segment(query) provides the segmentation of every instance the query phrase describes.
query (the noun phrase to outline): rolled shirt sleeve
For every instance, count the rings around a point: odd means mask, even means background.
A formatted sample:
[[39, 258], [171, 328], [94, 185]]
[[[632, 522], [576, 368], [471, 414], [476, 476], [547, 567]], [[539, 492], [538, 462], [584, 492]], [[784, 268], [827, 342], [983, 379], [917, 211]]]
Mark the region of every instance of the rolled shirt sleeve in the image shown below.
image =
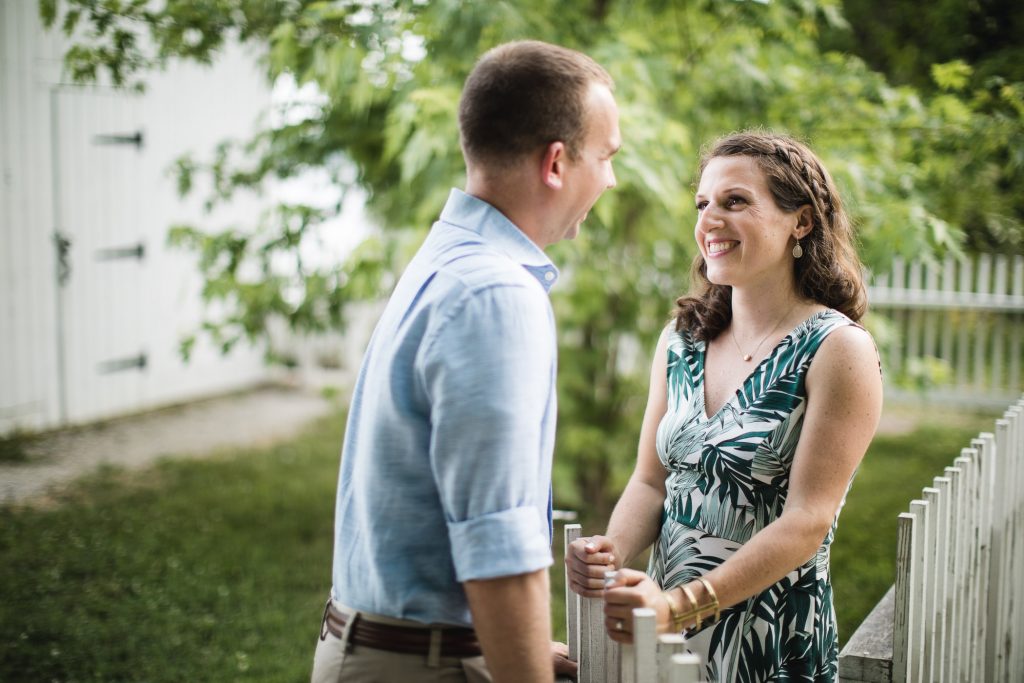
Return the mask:
[[467, 293], [423, 347], [421, 379], [431, 407], [430, 464], [446, 519], [456, 577], [460, 582], [528, 573], [551, 565], [547, 513], [553, 443], [545, 435], [554, 431], [543, 424], [553, 413], [556, 349], [553, 317], [546, 293], [536, 282], [525, 281], [522, 285], [498, 285]]

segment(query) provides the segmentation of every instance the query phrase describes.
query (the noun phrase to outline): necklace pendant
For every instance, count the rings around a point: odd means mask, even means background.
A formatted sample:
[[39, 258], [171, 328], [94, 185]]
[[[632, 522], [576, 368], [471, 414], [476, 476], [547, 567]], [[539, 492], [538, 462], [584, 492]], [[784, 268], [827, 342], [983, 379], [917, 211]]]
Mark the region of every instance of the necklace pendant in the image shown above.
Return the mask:
[[747, 354], [746, 353], [743, 357], [743, 360], [747, 362], [751, 361], [752, 357], [751, 355]]

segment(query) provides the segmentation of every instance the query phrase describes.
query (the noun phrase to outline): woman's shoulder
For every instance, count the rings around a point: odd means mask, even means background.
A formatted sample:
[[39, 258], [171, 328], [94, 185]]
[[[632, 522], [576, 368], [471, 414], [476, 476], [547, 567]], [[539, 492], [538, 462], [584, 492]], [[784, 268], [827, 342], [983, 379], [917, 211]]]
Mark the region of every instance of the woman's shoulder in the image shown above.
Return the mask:
[[843, 313], [835, 309], [829, 308], [822, 308], [811, 315], [796, 329], [794, 337], [805, 338], [816, 346], [839, 330], [848, 328], [859, 332], [848, 332], [844, 334], [860, 335], [870, 339], [870, 335], [860, 323], [853, 320]]
[[[790, 352], [801, 359], [801, 365], [806, 366], [823, 354], [828, 355], [835, 353], [840, 355], [849, 352], [860, 356], [869, 349], [877, 364], [878, 356], [872, 337], [863, 326], [838, 310], [823, 307], [808, 317], [791, 333]], [[814, 365], [823, 365], [818, 362]]]
[[698, 339], [695, 334], [684, 326], [680, 325], [678, 319], [673, 319], [667, 324], [662, 333], [662, 337], [665, 345], [670, 355], [674, 355], [678, 357], [686, 356], [703, 349], [704, 342]]
[[840, 312], [832, 309], [822, 312], [820, 324], [816, 327], [815, 336], [819, 336], [817, 343], [818, 349], [815, 355], [818, 361], [812, 367], [817, 366], [821, 369], [830, 368], [827, 374], [862, 373], [869, 370], [881, 373], [880, 357], [875, 342], [869, 331], [862, 325]]

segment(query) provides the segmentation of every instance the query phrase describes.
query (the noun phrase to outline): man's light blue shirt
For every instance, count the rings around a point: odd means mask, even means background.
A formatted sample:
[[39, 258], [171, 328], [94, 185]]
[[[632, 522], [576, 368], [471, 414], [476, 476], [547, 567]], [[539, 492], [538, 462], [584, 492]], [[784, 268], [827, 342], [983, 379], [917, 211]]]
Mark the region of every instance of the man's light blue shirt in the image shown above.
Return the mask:
[[401, 278], [370, 340], [354, 390], [343, 447], [336, 508], [333, 598], [358, 610], [428, 623], [471, 625], [470, 611], [461, 582], [534, 572], [551, 564], [550, 480], [556, 417], [556, 335], [548, 291], [559, 274], [544, 252], [493, 206], [453, 188], [441, 216]]

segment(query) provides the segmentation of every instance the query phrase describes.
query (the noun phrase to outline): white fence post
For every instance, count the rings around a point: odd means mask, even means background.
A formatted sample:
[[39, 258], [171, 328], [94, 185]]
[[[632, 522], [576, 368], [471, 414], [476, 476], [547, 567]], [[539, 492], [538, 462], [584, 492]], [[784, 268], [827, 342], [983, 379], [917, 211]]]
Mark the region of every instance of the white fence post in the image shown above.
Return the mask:
[[974, 657], [974, 631], [973, 627], [978, 600], [975, 575], [976, 570], [975, 557], [977, 546], [977, 520], [978, 502], [974, 496], [976, 485], [975, 451], [966, 448], [961, 450], [961, 456], [954, 460], [954, 466], [961, 471], [961, 481], [960, 506], [961, 512], [959, 538], [957, 589], [961, 616], [958, 676], [960, 680], [970, 680]]
[[622, 668], [621, 659], [621, 646], [613, 641], [606, 634], [605, 639], [605, 663], [606, 679], [608, 683], [614, 683], [621, 680], [621, 672]]
[[636, 658], [635, 653], [635, 644], [625, 644], [620, 646], [620, 683], [635, 683]]
[[937, 504], [938, 511], [937, 522], [942, 530], [938, 536], [935, 552], [935, 561], [937, 574], [935, 598], [937, 642], [936, 657], [933, 666], [934, 681], [944, 681], [949, 675], [949, 653], [945, 646], [949, 636], [945, 615], [947, 610], [950, 580], [947, 569], [950, 556], [949, 537], [946, 531], [952, 523], [950, 481], [947, 477], [935, 477], [933, 480], [934, 488], [938, 489]]
[[913, 548], [915, 536], [915, 516], [909, 513], [900, 513], [898, 523], [896, 575], [893, 656], [893, 680], [899, 682], [913, 680], [913, 669], [911, 660], [909, 639], [915, 628], [914, 611], [915, 606], [911, 601], [911, 590], [916, 578], [916, 571]]
[[996, 421], [995, 480], [993, 501], [992, 558], [990, 567], [989, 636], [989, 661], [993, 667], [994, 680], [1007, 680], [1008, 669], [1006, 660], [1009, 646], [1009, 633], [1006, 627], [1008, 612], [1008, 600], [1004, 592], [1009, 585], [1009, 554], [1007, 550], [1007, 537], [1009, 513], [1007, 496], [1013, 492], [1008, 489], [1012, 485], [1009, 443], [1009, 421], [1002, 419]]
[[946, 467], [944, 472], [949, 482], [949, 524], [946, 531], [948, 551], [945, 569], [946, 575], [946, 599], [945, 603], [946, 633], [944, 644], [945, 657], [943, 670], [948, 681], [959, 681], [957, 673], [959, 668], [960, 648], [962, 641], [962, 617], [958, 586], [960, 559], [960, 539], [962, 512], [961, 498], [962, 488], [962, 473], [958, 468]]
[[659, 679], [659, 683], [669, 683], [672, 666], [672, 656], [677, 655], [686, 654], [684, 648], [684, 637], [680, 634], [671, 633], [661, 635], [658, 639], [657, 652]]
[[926, 549], [930, 534], [929, 503], [924, 500], [913, 500], [910, 505], [910, 512], [915, 518], [915, 532], [912, 547], [912, 557], [914, 568], [913, 580], [910, 587], [911, 593], [909, 602], [912, 610], [912, 628], [907, 639], [907, 645], [909, 652], [909, 662], [907, 680], [928, 683], [925, 662], [925, 625], [928, 610], [925, 600], [928, 584]]
[[658, 672], [656, 619], [656, 614], [654, 610], [649, 608], [637, 608], [632, 610], [633, 618], [635, 657], [635, 683], [657, 683]]
[[1024, 503], [1020, 494], [1024, 485], [1024, 464], [1021, 459], [1024, 448], [1024, 399], [1008, 411], [1008, 419], [1010, 426], [1009, 458], [1013, 463], [1014, 470], [1012, 488], [1015, 494], [1012, 499], [1012, 525], [1008, 537], [1013, 547], [1011, 565], [1014, 569], [1010, 574], [1013, 583], [1008, 587], [1010, 598], [1010, 642], [1016, 646], [1012, 648], [1010, 663], [1010, 676], [1012, 680], [1020, 680], [1024, 675], [1024, 650], [1021, 646], [1021, 640], [1024, 636], [1024, 580], [1021, 569], [1024, 564], [1024, 541], [1020, 537], [1024, 530]]
[[[978, 554], [977, 571], [975, 575], [978, 595], [977, 602], [978, 612], [975, 619], [975, 641], [977, 645], [976, 652], [987, 653], [988, 644], [987, 617], [991, 609], [989, 602], [991, 598], [989, 589], [992, 518], [993, 475], [994, 455], [994, 436], [990, 433], [981, 433], [978, 438], [972, 440], [972, 445], [977, 454], [978, 468], [978, 491], [979, 509]], [[990, 670], [988, 656], [979, 656], [974, 658], [976, 666], [975, 673], [976, 680], [983, 681]]]
[[604, 644], [606, 637], [603, 620], [603, 601], [599, 598], [581, 598], [579, 679], [580, 683], [606, 683], [604, 675], [605, 658], [604, 653]]
[[[643, 608], [633, 609], [634, 644], [620, 645], [609, 639], [604, 626], [604, 604], [601, 598], [581, 598], [570, 590], [567, 576], [566, 584], [567, 630], [571, 660], [575, 654], [579, 667], [578, 679], [580, 683], [699, 683], [703, 678], [703, 669], [699, 657], [685, 652], [684, 638], [677, 634], [657, 635], [655, 610]], [[579, 524], [566, 525], [565, 536], [566, 547], [583, 533]], [[575, 641], [577, 649], [572, 649]]]
[[922, 667], [923, 679], [927, 681], [937, 680], [939, 667], [938, 658], [940, 629], [938, 621], [940, 612], [938, 605], [939, 595], [938, 586], [940, 577], [936, 552], [942, 530], [939, 501], [940, 491], [934, 487], [925, 487], [922, 492], [926, 503], [927, 533], [923, 556], [926, 568], [923, 590], [924, 615], [922, 624], [924, 640], [924, 649]]
[[[951, 369], [950, 378], [932, 377], [937, 383], [927, 391], [928, 400], [956, 405], [996, 407], [1015, 401], [1022, 386], [1022, 361], [1024, 357], [1024, 258], [983, 254], [973, 259], [955, 260], [949, 256], [941, 263], [895, 259], [889, 272], [868, 275], [868, 298], [871, 308], [889, 319], [900, 340], [889, 347], [884, 358], [887, 379], [896, 379], [913, 370], [913, 363], [924, 360], [928, 363], [940, 360]], [[887, 397], [920, 400], [918, 392], [903, 389], [898, 385], [888, 387]], [[926, 364], [921, 371], [930, 372]]]
[[676, 654], [672, 655], [670, 664], [668, 680], [669, 683], [697, 683], [703, 679], [703, 668], [700, 658], [695, 654]]
[[[569, 589], [570, 583], [568, 565], [566, 565], [565, 574], [566, 633], [570, 660], [579, 663], [580, 641], [579, 619], [580, 615], [580, 596]], [[566, 524], [564, 528], [564, 547], [566, 554], [571, 543], [581, 536], [582, 528], [580, 524]]]

